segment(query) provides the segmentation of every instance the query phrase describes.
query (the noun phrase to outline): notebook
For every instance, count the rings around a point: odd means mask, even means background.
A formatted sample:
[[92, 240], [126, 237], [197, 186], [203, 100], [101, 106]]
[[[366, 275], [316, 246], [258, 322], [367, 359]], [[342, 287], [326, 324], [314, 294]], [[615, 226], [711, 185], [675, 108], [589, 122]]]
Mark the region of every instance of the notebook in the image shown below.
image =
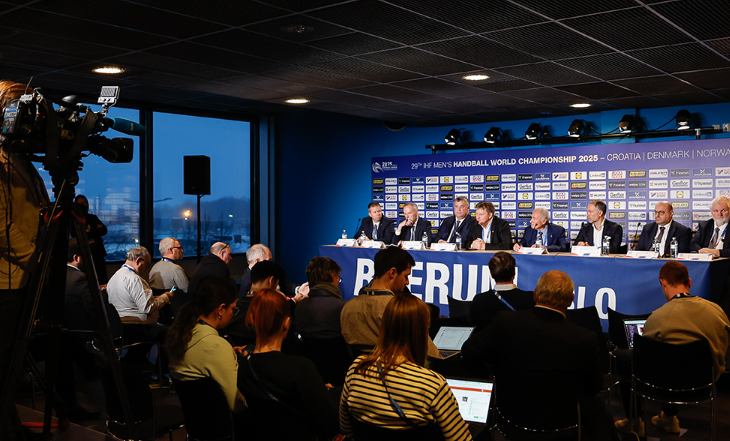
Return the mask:
[[462, 418], [469, 424], [487, 424], [493, 387], [493, 383], [485, 380], [468, 379], [460, 378], [447, 378], [446, 379], [449, 386], [457, 401]]
[[624, 319], [624, 324], [627, 338], [629, 346], [629, 348], [633, 348], [634, 338], [634, 334], [643, 335], [646, 319]]
[[460, 353], [462, 345], [470, 336], [474, 328], [472, 327], [458, 327], [442, 326], [439, 330], [433, 341], [439, 351], [442, 358], [448, 358], [457, 354]]

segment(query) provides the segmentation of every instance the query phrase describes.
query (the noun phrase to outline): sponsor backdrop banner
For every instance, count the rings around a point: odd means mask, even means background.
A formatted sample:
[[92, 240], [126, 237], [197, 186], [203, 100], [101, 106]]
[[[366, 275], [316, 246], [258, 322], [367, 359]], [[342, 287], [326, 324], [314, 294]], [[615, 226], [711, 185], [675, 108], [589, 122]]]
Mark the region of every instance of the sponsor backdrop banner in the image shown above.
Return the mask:
[[717, 196], [730, 196], [730, 140], [718, 139], [611, 145], [589, 145], [535, 149], [489, 150], [462, 153], [372, 158], [372, 199], [382, 204], [386, 217], [403, 219], [402, 208], [409, 201], [418, 205], [420, 216], [430, 221], [435, 234], [442, 219], [453, 214], [453, 200], [459, 196], [468, 196], [472, 210], [479, 201], [490, 201], [496, 206], [498, 216], [508, 221], [516, 237], [521, 237], [534, 208], [544, 207], [551, 212], [553, 222], [564, 227], [573, 240], [586, 218], [587, 203], [594, 198], [607, 202], [609, 219], [623, 225], [625, 243], [634, 239], [635, 232], [648, 221], [653, 221], [653, 211], [657, 201], [670, 200], [675, 208], [674, 220], [694, 229], [700, 221], [710, 219], [710, 201]]
[[[567, 273], [575, 282], [575, 295], [574, 308], [596, 306], [606, 328], [607, 307], [629, 314], [649, 313], [666, 303], [658, 279], [659, 270], [667, 259], [643, 260], [627, 258], [597, 257], [582, 257], [566, 255], [526, 255], [514, 254], [517, 265], [517, 286], [525, 290], [533, 290], [540, 276], [549, 270], [558, 269]], [[409, 279], [411, 292], [428, 303], [432, 303], [440, 307], [442, 315], [449, 315], [447, 296], [460, 300], [472, 300], [475, 295], [490, 290], [494, 283], [487, 264], [493, 253], [485, 252], [468, 252], [410, 251], [416, 263]], [[362, 286], [370, 282], [374, 271], [373, 257], [379, 250], [373, 249], [320, 246], [319, 255], [333, 258], [342, 268], [340, 289], [345, 300], [353, 298]], [[718, 302], [730, 265], [730, 260], [722, 259], [714, 262], [684, 261], [692, 280], [692, 294]]]

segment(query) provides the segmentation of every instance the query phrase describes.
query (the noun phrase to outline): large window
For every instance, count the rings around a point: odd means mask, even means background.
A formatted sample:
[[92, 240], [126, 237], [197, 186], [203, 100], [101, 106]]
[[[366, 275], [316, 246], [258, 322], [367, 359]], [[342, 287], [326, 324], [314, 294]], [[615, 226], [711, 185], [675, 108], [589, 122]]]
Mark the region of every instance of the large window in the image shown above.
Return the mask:
[[250, 122], [245, 122], [156, 112], [153, 116], [154, 132], [153, 146], [154, 206], [154, 255], [159, 258], [158, 244], [161, 239], [170, 236], [179, 240], [186, 256], [190, 257], [196, 255], [197, 239], [197, 196], [184, 194], [183, 156], [204, 155], [210, 157], [211, 195], [203, 197], [201, 201], [201, 254], [207, 254], [211, 245], [218, 241], [229, 243], [234, 253], [243, 253], [250, 247], [250, 181]]

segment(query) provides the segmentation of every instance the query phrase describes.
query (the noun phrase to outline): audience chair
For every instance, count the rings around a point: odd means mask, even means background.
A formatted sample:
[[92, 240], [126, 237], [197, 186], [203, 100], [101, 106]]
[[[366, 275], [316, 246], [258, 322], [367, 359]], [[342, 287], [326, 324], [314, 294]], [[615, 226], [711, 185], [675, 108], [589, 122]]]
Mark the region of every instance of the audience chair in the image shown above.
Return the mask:
[[[707, 401], [711, 401], [711, 440], [715, 439], [716, 408], [715, 403], [716, 393], [714, 368], [709, 343], [704, 339], [689, 343], [676, 345], [661, 342], [641, 336], [635, 335], [633, 351], [632, 380], [632, 400], [640, 397], [668, 404], [694, 404]], [[649, 421], [645, 404], [644, 409], [644, 421]]]
[[510, 440], [516, 441], [523, 440], [531, 441], [556, 440], [580, 440], [581, 433], [579, 395], [570, 372], [526, 369], [502, 369], [495, 379], [493, 400], [496, 404], [494, 409], [495, 423], [493, 427]]
[[172, 441], [172, 432], [185, 426], [181, 407], [170, 404], [157, 404], [147, 381], [139, 367], [134, 365], [129, 365], [120, 360], [120, 366], [126, 393], [132, 410], [134, 421], [134, 432], [136, 436], [132, 438], [132, 430], [126, 425], [121, 400], [110, 368], [102, 368], [102, 385], [104, 390], [107, 418], [107, 432], [114, 437], [123, 439], [148, 440], [154, 440], [167, 433]]
[[234, 439], [233, 417], [229, 410], [226, 398], [217, 382], [211, 378], [205, 378], [188, 381], [177, 380], [173, 378], [172, 382], [180, 400], [186, 429], [189, 441], [224, 441]]

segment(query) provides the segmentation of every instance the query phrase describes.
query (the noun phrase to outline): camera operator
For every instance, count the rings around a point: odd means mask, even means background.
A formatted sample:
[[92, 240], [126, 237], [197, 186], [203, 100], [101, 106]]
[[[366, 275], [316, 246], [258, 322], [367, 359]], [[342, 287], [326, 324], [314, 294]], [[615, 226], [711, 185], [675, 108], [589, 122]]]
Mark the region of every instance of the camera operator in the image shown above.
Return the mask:
[[[36, 241], [39, 235], [40, 221], [39, 211], [49, 205], [49, 198], [42, 179], [33, 164], [26, 158], [21, 155], [7, 152], [3, 146], [0, 150], [0, 216], [4, 221], [5, 228], [0, 234], [0, 305], [0, 382], [5, 380], [11, 357], [15, 333], [27, 293], [28, 283], [33, 264], [37, 261], [36, 248]], [[27, 439], [32, 433], [21, 425], [15, 406], [12, 406], [9, 422], [0, 434], [0, 439], [15, 440]], [[0, 82], [0, 112], [1, 116], [10, 102], [20, 97], [27, 90], [25, 85], [4, 80]]]

